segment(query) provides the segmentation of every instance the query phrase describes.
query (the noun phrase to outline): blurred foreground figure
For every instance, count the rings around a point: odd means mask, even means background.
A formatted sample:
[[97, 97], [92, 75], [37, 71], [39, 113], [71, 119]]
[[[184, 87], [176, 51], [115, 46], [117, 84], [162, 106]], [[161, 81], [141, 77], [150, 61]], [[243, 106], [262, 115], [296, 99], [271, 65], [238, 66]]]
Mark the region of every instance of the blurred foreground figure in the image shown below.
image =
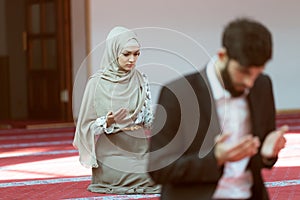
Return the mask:
[[222, 41], [222, 47], [201, 72], [188, 75], [164, 86], [161, 91], [158, 103], [164, 109], [158, 109], [156, 112], [150, 146], [150, 153], [149, 172], [155, 182], [162, 185], [161, 200], [174, 200], [247, 199], [260, 200], [269, 198], [261, 174], [262, 168], [271, 168], [277, 160], [278, 153], [284, 146], [286, 141], [283, 135], [287, 128], [286, 126], [275, 131], [275, 110], [271, 80], [267, 75], [263, 74], [266, 63], [272, 58], [272, 40], [270, 31], [262, 24], [250, 19], [242, 18], [230, 22], [224, 29]]

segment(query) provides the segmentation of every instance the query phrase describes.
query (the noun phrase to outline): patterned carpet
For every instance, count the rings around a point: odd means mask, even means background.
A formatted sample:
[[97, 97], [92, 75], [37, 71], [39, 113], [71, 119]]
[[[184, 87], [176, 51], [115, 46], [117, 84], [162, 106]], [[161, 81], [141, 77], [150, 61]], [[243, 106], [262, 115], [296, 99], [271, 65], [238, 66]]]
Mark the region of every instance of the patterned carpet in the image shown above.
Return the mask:
[[[74, 133], [74, 127], [62, 127], [58, 128], [21, 129], [19, 128], [13, 129], [6, 129], [0, 130], [0, 199], [44, 199], [73, 199], [92, 200], [92, 199], [115, 200], [133, 199], [146, 200], [159, 200], [159, 195], [104, 195], [88, 192], [86, 189], [90, 181], [91, 171], [81, 166], [78, 161], [78, 153], [72, 146], [72, 141]], [[281, 151], [278, 162], [272, 170], [264, 170], [263, 174], [271, 199], [276, 200], [295, 200], [300, 199], [300, 113], [298, 114], [284, 114], [278, 115], [277, 120], [278, 126], [285, 124], [290, 125], [290, 130], [285, 136], [287, 140], [286, 148]]]

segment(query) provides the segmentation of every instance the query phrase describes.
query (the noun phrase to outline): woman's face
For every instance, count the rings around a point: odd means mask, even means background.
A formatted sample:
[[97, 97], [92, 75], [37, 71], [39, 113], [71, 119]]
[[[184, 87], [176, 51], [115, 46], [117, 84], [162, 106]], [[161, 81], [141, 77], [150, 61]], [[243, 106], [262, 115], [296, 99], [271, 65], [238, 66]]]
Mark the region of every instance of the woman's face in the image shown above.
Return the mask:
[[118, 58], [118, 61], [120, 69], [124, 71], [129, 71], [133, 69], [134, 68], [139, 55], [140, 55], [140, 48], [137, 46], [129, 46], [124, 48]]

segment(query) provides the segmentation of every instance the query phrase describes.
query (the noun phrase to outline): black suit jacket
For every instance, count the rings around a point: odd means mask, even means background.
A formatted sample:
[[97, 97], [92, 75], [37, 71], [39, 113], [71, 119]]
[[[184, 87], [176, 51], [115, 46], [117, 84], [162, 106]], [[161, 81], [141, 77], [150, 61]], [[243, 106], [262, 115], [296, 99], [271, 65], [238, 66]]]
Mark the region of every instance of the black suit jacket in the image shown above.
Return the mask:
[[[150, 145], [149, 170], [150, 175], [156, 183], [163, 184], [161, 198], [163, 200], [200, 200], [211, 199], [220, 178], [223, 172], [223, 168], [217, 165], [217, 161], [214, 155], [214, 137], [221, 132], [220, 125], [216, 112], [215, 105], [205, 71], [204, 70], [200, 73], [195, 73], [176, 80], [168, 84], [162, 88], [158, 102], [159, 105], [156, 112]], [[252, 129], [253, 135], [257, 135], [263, 144], [266, 135], [275, 129], [275, 111], [271, 80], [267, 75], [260, 75], [256, 81], [248, 96], [248, 101], [251, 115]], [[271, 159], [268, 166], [262, 162], [262, 157], [258, 153], [250, 159], [248, 168], [252, 171], [254, 183], [252, 189], [252, 199], [258, 200], [263, 199], [269, 199], [261, 175], [261, 169], [265, 167], [271, 168], [278, 158]]]

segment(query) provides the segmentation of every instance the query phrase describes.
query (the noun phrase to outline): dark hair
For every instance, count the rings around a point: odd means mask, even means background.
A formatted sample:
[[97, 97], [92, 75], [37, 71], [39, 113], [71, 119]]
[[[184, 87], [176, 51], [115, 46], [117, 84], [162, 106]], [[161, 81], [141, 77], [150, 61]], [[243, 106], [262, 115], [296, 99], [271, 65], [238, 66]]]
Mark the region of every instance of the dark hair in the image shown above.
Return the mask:
[[240, 63], [241, 65], [246, 67], [251, 66], [261, 66], [265, 64], [272, 56], [272, 37], [270, 32], [265, 26], [258, 22], [246, 18], [242, 18], [231, 22], [225, 28], [223, 33], [222, 44], [226, 49], [229, 58], [234, 59]]

